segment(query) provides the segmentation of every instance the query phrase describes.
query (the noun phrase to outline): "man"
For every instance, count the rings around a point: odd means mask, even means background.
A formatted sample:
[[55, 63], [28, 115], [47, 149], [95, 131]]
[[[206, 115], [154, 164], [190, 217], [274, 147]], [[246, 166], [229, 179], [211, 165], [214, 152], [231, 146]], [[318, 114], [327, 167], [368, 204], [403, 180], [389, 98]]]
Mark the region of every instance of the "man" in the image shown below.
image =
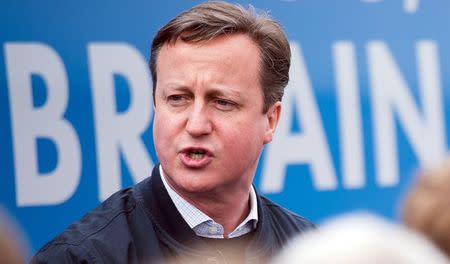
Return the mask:
[[158, 32], [152, 43], [150, 66], [152, 75], [155, 112], [153, 132], [156, 151], [160, 164], [155, 167], [151, 177], [131, 188], [123, 190], [113, 195], [97, 208], [45, 246], [37, 254], [33, 261], [105, 263], [128, 263], [170, 261], [184, 263], [263, 263], [277, 253], [290, 237], [314, 226], [308, 221], [284, 209], [255, 193], [252, 182], [263, 146], [271, 141], [281, 113], [281, 100], [284, 88], [287, 84], [290, 61], [289, 44], [280, 26], [269, 18], [238, 6], [222, 2], [208, 2], [192, 8], [173, 19]]

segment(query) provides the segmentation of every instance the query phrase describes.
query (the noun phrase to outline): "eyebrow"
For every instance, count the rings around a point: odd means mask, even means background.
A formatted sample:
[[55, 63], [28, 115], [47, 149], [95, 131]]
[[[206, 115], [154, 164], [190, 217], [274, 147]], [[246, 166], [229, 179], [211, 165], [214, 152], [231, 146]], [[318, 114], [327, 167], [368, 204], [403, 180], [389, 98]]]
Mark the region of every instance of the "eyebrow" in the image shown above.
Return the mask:
[[[221, 96], [230, 97], [236, 100], [240, 100], [243, 99], [242, 94], [228, 87], [223, 89], [217, 88], [210, 88], [206, 91], [206, 95], [204, 95], [208, 98], [220, 97]], [[180, 85], [176, 83], [170, 83], [165, 86], [169, 89], [162, 89], [165, 96], [167, 91], [175, 91], [184, 92], [192, 94], [192, 89], [188, 86], [184, 85]]]
[[214, 88], [209, 91], [207, 91], [206, 96], [208, 98], [220, 97], [221, 96], [230, 97], [236, 100], [238, 100], [242, 99], [242, 98], [241, 94], [232, 90], [228, 89], [224, 92], [223, 90], [215, 89]]
[[164, 96], [166, 96], [168, 91], [178, 91], [183, 92], [192, 93], [188, 86], [175, 84], [173, 83], [171, 83], [166, 85], [167, 89], [161, 89]]

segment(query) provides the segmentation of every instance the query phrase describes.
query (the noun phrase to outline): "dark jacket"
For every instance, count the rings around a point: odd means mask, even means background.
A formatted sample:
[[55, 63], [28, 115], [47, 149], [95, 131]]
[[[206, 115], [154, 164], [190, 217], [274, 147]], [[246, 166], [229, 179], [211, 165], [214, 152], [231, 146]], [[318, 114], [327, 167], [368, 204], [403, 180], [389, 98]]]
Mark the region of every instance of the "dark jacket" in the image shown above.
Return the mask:
[[[150, 177], [132, 187], [120, 191], [114, 194], [98, 207], [70, 226], [61, 234], [41, 248], [33, 258], [31, 263], [161, 263], [169, 258], [190, 259], [194, 262], [201, 263], [213, 261], [220, 263], [223, 257], [217, 250], [209, 250], [206, 242], [197, 236], [180, 215], [164, 187], [156, 165]], [[261, 263], [273, 256], [291, 237], [306, 230], [314, 228], [313, 224], [301, 217], [275, 204], [269, 200], [257, 194], [258, 204], [258, 223], [251, 240], [245, 250], [245, 263]]]

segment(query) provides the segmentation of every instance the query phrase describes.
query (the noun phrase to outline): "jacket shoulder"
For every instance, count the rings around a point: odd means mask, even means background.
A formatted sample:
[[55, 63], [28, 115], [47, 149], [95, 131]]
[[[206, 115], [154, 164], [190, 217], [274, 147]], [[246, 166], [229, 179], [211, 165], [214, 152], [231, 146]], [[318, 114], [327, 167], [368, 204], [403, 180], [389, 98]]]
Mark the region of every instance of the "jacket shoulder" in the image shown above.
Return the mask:
[[276, 226], [282, 228], [289, 233], [301, 233], [308, 230], [316, 228], [315, 224], [303, 217], [275, 203], [264, 196], [260, 196], [260, 200], [264, 209], [267, 213], [267, 215], [271, 221], [276, 223]]
[[48, 263], [98, 263], [95, 258], [90, 252], [88, 248], [84, 248], [82, 244], [76, 245], [71, 244], [63, 242], [52, 241], [40, 249], [29, 263], [35, 264]]
[[93, 210], [85, 215], [78, 221], [72, 224], [60, 234], [42, 247], [36, 254], [31, 261], [31, 263], [98, 263], [95, 259], [96, 251], [101, 250], [107, 247], [113, 247], [117, 241], [130, 240], [129, 233], [126, 226], [128, 215], [132, 213], [136, 207], [136, 202], [133, 192], [133, 188], [127, 188], [114, 194]]

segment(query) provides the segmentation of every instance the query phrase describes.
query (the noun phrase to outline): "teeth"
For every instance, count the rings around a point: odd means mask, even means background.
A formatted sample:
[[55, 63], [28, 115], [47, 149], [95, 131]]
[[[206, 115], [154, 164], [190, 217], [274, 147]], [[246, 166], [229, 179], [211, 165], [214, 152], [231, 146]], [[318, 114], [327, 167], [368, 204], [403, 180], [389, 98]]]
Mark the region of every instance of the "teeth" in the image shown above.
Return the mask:
[[188, 154], [191, 159], [199, 159], [203, 158], [204, 154], [204, 153], [195, 152], [191, 152]]

